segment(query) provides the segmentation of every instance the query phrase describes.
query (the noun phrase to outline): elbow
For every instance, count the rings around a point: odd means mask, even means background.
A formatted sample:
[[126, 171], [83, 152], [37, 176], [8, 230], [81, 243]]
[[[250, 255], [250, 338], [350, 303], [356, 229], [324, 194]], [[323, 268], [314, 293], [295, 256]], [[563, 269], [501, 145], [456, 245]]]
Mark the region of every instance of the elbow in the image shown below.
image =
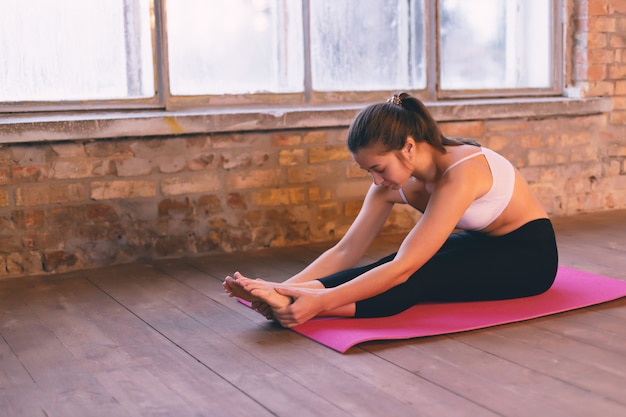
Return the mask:
[[403, 284], [408, 281], [408, 279], [420, 268], [416, 266], [409, 264], [405, 264], [399, 263], [395, 269], [393, 274], [394, 278], [392, 283], [392, 287], [394, 287]]

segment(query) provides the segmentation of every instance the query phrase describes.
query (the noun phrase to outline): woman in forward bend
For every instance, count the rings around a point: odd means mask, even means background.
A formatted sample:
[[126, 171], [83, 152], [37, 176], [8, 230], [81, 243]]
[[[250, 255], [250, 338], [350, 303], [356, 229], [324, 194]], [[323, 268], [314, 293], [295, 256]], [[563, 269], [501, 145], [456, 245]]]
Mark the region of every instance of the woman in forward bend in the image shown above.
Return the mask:
[[[418, 303], [493, 300], [532, 296], [547, 291], [555, 280], [558, 258], [555, 236], [550, 219], [520, 173], [501, 155], [472, 141], [445, 137], [423, 103], [404, 92], [384, 103], [374, 104], [361, 111], [348, 129], [347, 145], [355, 162], [372, 176], [373, 182], [365, 198], [361, 211], [343, 238], [300, 272], [280, 284], [246, 277], [239, 273], [225, 278], [224, 287], [228, 295], [249, 300], [255, 309], [286, 327], [293, 327], [317, 316], [376, 317], [394, 315]], [[423, 213], [401, 244], [397, 252], [367, 266], [355, 267], [384, 224], [394, 204], [408, 204]]]

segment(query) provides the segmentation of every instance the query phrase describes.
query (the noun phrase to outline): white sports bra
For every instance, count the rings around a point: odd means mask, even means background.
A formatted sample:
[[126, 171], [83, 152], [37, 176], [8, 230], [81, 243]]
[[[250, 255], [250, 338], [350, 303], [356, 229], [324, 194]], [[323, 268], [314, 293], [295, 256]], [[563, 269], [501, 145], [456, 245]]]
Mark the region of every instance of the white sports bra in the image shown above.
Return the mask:
[[[512, 198], [515, 182], [515, 171], [511, 163], [506, 159], [497, 153], [487, 148], [481, 148], [479, 152], [466, 156], [453, 163], [444, 171], [443, 175], [456, 166], [465, 161], [479, 155], [484, 155], [486, 159], [492, 174], [492, 186], [486, 194], [472, 202], [457, 224], [458, 229], [478, 231], [485, 228], [500, 216]], [[402, 200], [407, 204], [409, 204], [407, 199], [402, 189], [399, 189]]]

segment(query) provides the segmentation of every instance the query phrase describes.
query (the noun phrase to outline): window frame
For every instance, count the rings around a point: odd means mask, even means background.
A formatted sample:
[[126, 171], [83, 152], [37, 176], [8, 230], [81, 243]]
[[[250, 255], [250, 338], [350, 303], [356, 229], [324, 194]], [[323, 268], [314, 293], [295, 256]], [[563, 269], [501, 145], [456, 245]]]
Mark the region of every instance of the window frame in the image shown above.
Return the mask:
[[[302, 0], [304, 46], [304, 88], [302, 92], [289, 93], [235, 94], [190, 96], [173, 96], [169, 90], [169, 69], [167, 38], [167, 0], [151, 0], [151, 19], [153, 24], [152, 35], [155, 95], [149, 98], [104, 100], [21, 102], [0, 102], [0, 113], [80, 112], [107, 111], [111, 112], [145, 110], [154, 110], [177, 111], [194, 109], [229, 108], [244, 108], [256, 106], [311, 107], [326, 105], [334, 105], [338, 106], [384, 100], [398, 91], [394, 90], [353, 92], [314, 91], [312, 87], [311, 70], [309, 13], [311, 0]], [[563, 35], [564, 17], [564, 0], [553, 0], [553, 87], [541, 89], [460, 90], [448, 91], [440, 89], [439, 52], [439, 0], [425, 0], [426, 64], [426, 87], [422, 90], [405, 90], [424, 101], [433, 102], [460, 99], [525, 98], [539, 97], [563, 96], [565, 82], [564, 63], [565, 55]]]
[[428, 5], [436, 4], [435, 16], [429, 14], [429, 21], [437, 21], [434, 37], [430, 39], [436, 47], [436, 64], [435, 73], [430, 75], [436, 78], [427, 78], [427, 84], [429, 79], [436, 79], [436, 89], [435, 97], [430, 97], [435, 100], [480, 98], [517, 97], [539, 97], [563, 95], [565, 83], [564, 62], [565, 57], [564, 28], [564, 22], [565, 8], [562, 0], [552, 0], [552, 33], [553, 37], [552, 60], [552, 87], [544, 88], [487, 89], [479, 90], [445, 90], [440, 88], [441, 71], [439, 70], [440, 62], [440, 25], [439, 0], [428, 0]]

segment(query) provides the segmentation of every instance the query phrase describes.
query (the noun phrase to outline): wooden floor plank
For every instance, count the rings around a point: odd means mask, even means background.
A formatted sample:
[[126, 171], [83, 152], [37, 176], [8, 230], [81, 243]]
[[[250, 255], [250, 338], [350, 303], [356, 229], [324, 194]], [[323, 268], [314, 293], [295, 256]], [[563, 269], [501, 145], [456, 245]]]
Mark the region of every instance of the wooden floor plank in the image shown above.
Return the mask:
[[[449, 337], [437, 337], [407, 345], [400, 345], [397, 349], [389, 346], [376, 345], [371, 347], [371, 351], [429, 380], [453, 390], [459, 395], [472, 399], [484, 407], [502, 415], [511, 416], [529, 416], [546, 415], [553, 416], [584, 417], [592, 415], [620, 415], [626, 411], [626, 407], [602, 396], [574, 386], [560, 380], [501, 358], [491, 352], [483, 351]], [[526, 401], [520, 402], [519, 397], [524, 397]]]
[[[169, 315], [171, 306], [175, 306], [205, 328], [195, 325], [193, 333], [190, 329], [181, 333], [177, 324], [184, 319], [178, 316], [170, 320], [163, 321], [146, 310], [138, 311], [134, 305], [129, 307], [153, 326], [169, 336], [187, 351], [192, 348], [186, 339], [190, 333], [195, 334], [210, 331], [220, 335], [224, 341], [228, 341], [239, 346], [250, 346], [250, 337], [254, 338], [254, 349], [250, 351], [255, 361], [248, 362], [258, 368], [260, 361], [268, 364], [268, 373], [276, 373], [276, 367], [284, 366], [283, 374], [288, 378], [276, 386], [290, 385], [294, 392], [289, 395], [290, 399], [275, 395], [273, 399], [270, 393], [277, 390], [267, 390], [265, 377], [261, 377], [245, 388], [247, 393], [262, 389], [256, 401], [268, 401], [264, 404], [274, 412], [278, 412], [274, 406], [277, 396], [281, 405], [292, 405], [292, 409], [282, 411], [281, 415], [300, 415], [310, 409], [313, 415], [326, 414], [326, 410], [320, 410], [321, 401], [332, 401], [334, 407], [328, 410], [328, 415], [335, 415], [341, 410], [359, 414], [366, 411], [381, 415], [387, 414], [387, 395], [368, 383], [341, 372], [325, 361], [315, 361], [312, 357], [306, 363], [299, 359], [302, 355], [287, 341], [282, 342], [278, 333], [294, 336], [291, 332], [279, 329], [274, 336], [268, 331], [266, 323], [259, 324], [249, 321], [248, 327], [233, 328], [231, 318], [220, 320], [207, 309], [215, 304], [199, 294], [190, 299], [190, 291], [182, 285], [163, 277], [150, 276], [149, 279], [144, 276], [134, 289], [124, 286], [124, 291], [116, 292], [114, 296], [127, 306], [150, 297], [152, 303], [158, 303], [153, 297], [154, 292], [158, 289], [163, 297], [163, 305], [154, 309], [161, 312], [161, 319], [164, 311]], [[241, 366], [239, 362], [224, 361], [222, 356], [220, 363], [213, 361], [209, 366], [215, 369], [219, 367], [219, 374], [226, 379], [236, 378], [239, 383], [254, 374], [249, 366]], [[412, 409], [394, 400], [393, 408], [399, 412], [408, 412]], [[104, 285], [105, 290], [110, 293], [109, 286], [117, 288], [110, 278], [97, 283]], [[218, 281], [209, 278], [205, 281], [214, 286], [216, 293], [222, 296]], [[293, 398], [298, 391], [296, 383], [304, 387], [301, 398], [296, 402]], [[202, 344], [198, 344], [194, 350], [200, 359]], [[365, 405], [365, 399], [373, 400], [375, 404]], [[242, 358], [245, 352], [237, 352], [237, 357]], [[227, 351], [236, 351], [232, 345]], [[315, 403], [309, 407], [313, 396]]]
[[[621, 396], [626, 376], [626, 298], [600, 305], [514, 324], [452, 335], [401, 341], [364, 343], [343, 355], [269, 322], [255, 312], [227, 297], [220, 285], [225, 276], [237, 271], [278, 281], [292, 276], [332, 245], [330, 241], [310, 245], [137, 264], [40, 277], [22, 277], [0, 281], [0, 417], [131, 415], [214, 416], [284, 415], [381, 416], [565, 416], [626, 415], [626, 397]], [[626, 280], [626, 210], [553, 219], [560, 251], [560, 264]], [[377, 239], [360, 263], [368, 263], [397, 250], [403, 235], [385, 235]]]
[[36, 286], [13, 293], [12, 301], [5, 300], [0, 318], [2, 334], [7, 343], [36, 383], [39, 391], [44, 392], [48, 403], [42, 407], [41, 414], [47, 414], [71, 416], [81, 416], [93, 409], [93, 415], [102, 416], [115, 414], [126, 416], [125, 410], [118, 407], [113, 397], [84, 366], [84, 363], [74, 356], [71, 351], [58, 337], [56, 324], [50, 327], [45, 321], [55, 312], [40, 306], [47, 301], [47, 295], [53, 283], [39, 280]]
[[[456, 340], [509, 361], [536, 372], [547, 375], [565, 383], [590, 392], [597, 390], [602, 392], [602, 396], [626, 407], [626, 401], [623, 384], [626, 378], [623, 368], [618, 370], [615, 366], [623, 358], [614, 358], [617, 362], [613, 362], [611, 367], [604, 366], [594, 361], [581, 361], [563, 355], [561, 351], [542, 349], [546, 344], [543, 339], [538, 346], [523, 342], [530, 337], [537, 339], [535, 330], [526, 326], [519, 326], [511, 325], [489, 331], [470, 332], [454, 336]], [[559, 348], [576, 349], [573, 345], [576, 341], [569, 341], [565, 344], [559, 342]], [[541, 337], [545, 339], [553, 336], [549, 333], [543, 333]], [[519, 336], [515, 338], [512, 331], [506, 331], [513, 327]], [[598, 357], [604, 357], [606, 352], [598, 352]]]
[[[270, 412], [282, 415], [293, 415], [299, 411], [304, 415], [315, 415], [307, 411], [306, 398], [317, 398], [316, 403], [319, 409], [331, 415], [342, 415], [341, 410], [329, 404], [324, 408], [323, 399], [295, 382], [258, 358], [258, 351], [264, 338], [270, 341], [274, 340], [271, 334], [245, 318], [239, 317], [210, 299], [156, 271], [138, 273], [125, 267], [119, 278], [100, 277], [92, 278], [96, 284], [198, 361], [235, 387], [244, 395], [254, 398], [256, 402], [263, 403]], [[130, 282], [121, 277], [129, 274], [139, 277]], [[240, 348], [239, 344], [256, 347], [252, 352]], [[249, 415], [257, 415], [254, 409], [248, 409]], [[205, 276], [205, 280], [217, 283], [213, 278]], [[290, 386], [289, 397], [284, 390], [286, 386]], [[219, 331], [227, 326], [229, 333]], [[271, 344], [263, 349], [271, 349]]]
[[[308, 369], [322, 368], [331, 365], [331, 372], [339, 371], [351, 375], [348, 386], [360, 394], [348, 392], [341, 395], [342, 407], [350, 409], [355, 412], [353, 403], [345, 404], [343, 398], [348, 398], [353, 402], [358, 400], [362, 391], [370, 401], [375, 401], [378, 390], [386, 393], [375, 402], [385, 410], [389, 407], [395, 411], [391, 415], [403, 415], [401, 404], [406, 402], [410, 415], [415, 415], [417, 408], [422, 416], [440, 416], [444, 414], [452, 416], [462, 416], [491, 415], [489, 411], [477, 405], [424, 380], [420, 379], [396, 366], [385, 361], [368, 358], [364, 355], [350, 355], [351, 360], [347, 363], [347, 356], [339, 355], [335, 352], [283, 329], [277, 329], [269, 325], [259, 315], [227, 298], [226, 305], [234, 312], [243, 314], [258, 326], [253, 336], [258, 343], [254, 354], [258, 357], [262, 353], [271, 359], [262, 359], [274, 364], [277, 356], [283, 360], [297, 352], [295, 356], [308, 358], [303, 371], [299, 371], [303, 365], [296, 363], [285, 363], [290, 372], [303, 373], [308, 377], [312, 376]], [[181, 269], [180, 264], [174, 265], [159, 263], [159, 267], [206, 295], [217, 298], [223, 295], [215, 282], [205, 279], [199, 271]], [[337, 388], [332, 388], [335, 383], [333, 379], [339, 378], [339, 385], [343, 384], [344, 377], [321, 377], [319, 384], [331, 388], [330, 398], [336, 396]], [[237, 340], [241, 338], [242, 329], [234, 329], [228, 324], [224, 336], [230, 340]], [[368, 393], [376, 377], [386, 376], [388, 381], [383, 387], [376, 384], [374, 394]], [[368, 405], [366, 410], [361, 410], [357, 415], [367, 411], [365, 415], [390, 415], [385, 412], [380, 414], [376, 407]], [[215, 320], [205, 322], [207, 326], [215, 326]], [[259, 343], [264, 347], [263, 352], [258, 349]], [[320, 390], [320, 386], [314, 386], [315, 392]], [[315, 415], [325, 415], [318, 410]], [[265, 352], [265, 346], [269, 346], [269, 351]], [[367, 384], [365, 388], [359, 386], [363, 383]], [[454, 406], [454, 413], [449, 409]], [[241, 346], [248, 346], [247, 342]]]

